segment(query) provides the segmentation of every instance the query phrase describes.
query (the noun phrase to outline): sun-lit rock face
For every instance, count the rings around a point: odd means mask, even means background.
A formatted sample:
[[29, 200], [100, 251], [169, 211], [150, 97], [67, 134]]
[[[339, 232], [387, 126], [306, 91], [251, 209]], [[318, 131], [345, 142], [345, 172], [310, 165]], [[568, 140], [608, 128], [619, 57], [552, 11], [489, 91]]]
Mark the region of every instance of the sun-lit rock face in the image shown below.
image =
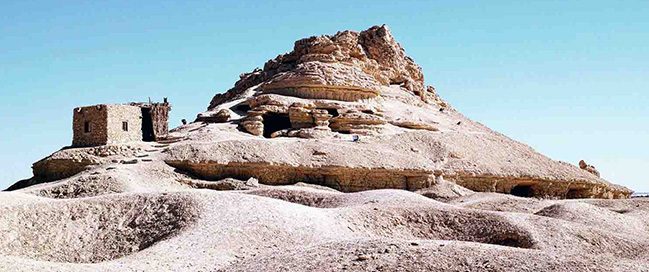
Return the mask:
[[331, 36], [316, 36], [300, 40], [295, 43], [293, 51], [279, 56], [267, 62], [263, 68], [241, 75], [239, 80], [231, 90], [224, 94], [216, 95], [210, 104], [209, 110], [252, 87], [261, 84], [260, 89], [265, 93], [275, 93], [311, 99], [325, 99], [351, 101], [376, 97], [381, 93], [381, 86], [400, 85], [406, 90], [424, 98], [428, 94], [421, 69], [405, 52], [395, 40], [386, 26], [376, 26], [361, 32], [343, 31]]
[[[378, 108], [368, 105], [367, 100], [379, 99], [392, 89], [396, 89], [418, 99], [419, 103], [430, 103], [436, 105], [447, 106], [436, 94], [433, 87], [425, 87], [422, 70], [411, 58], [406, 55], [404, 50], [396, 41], [386, 26], [376, 26], [361, 32], [343, 31], [331, 36], [316, 36], [296, 41], [293, 50], [267, 62], [262, 69], [255, 69], [252, 73], [243, 74], [235, 86], [226, 93], [216, 95], [211, 102], [207, 112], [199, 115], [198, 121], [210, 121], [204, 116], [214, 116], [217, 109], [221, 111], [226, 110], [222, 105], [234, 100], [246, 98], [232, 109], [236, 111], [238, 107], [244, 117], [239, 124], [240, 129], [253, 135], [271, 137], [285, 136], [310, 138], [330, 135], [326, 131], [330, 130], [343, 133], [376, 134], [387, 121], [381, 115]], [[432, 126], [413, 120], [396, 120], [393, 124], [401, 124], [409, 128], [435, 130]], [[312, 133], [317, 128], [318, 133]]]
[[[629, 189], [611, 184], [597, 176], [566, 163], [554, 161], [528, 147], [467, 118], [452, 108], [438, 96], [434, 87], [425, 85], [422, 70], [395, 40], [386, 26], [375, 26], [361, 32], [341, 31], [334, 35], [316, 36], [298, 40], [291, 51], [266, 62], [263, 68], [242, 75], [233, 88], [213, 98], [207, 111], [198, 116], [211, 116], [226, 110], [233, 113], [228, 124], [229, 137], [221, 136], [224, 126], [200, 128], [188, 133], [190, 138], [202, 139], [199, 145], [192, 142], [181, 144], [169, 150], [167, 164], [209, 179], [233, 177], [242, 178], [254, 177], [267, 184], [315, 183], [349, 191], [384, 188], [422, 189], [439, 180], [452, 181], [473, 190], [508, 193], [524, 196], [570, 198], [596, 197], [601, 198], [624, 198], [630, 195]], [[210, 122], [199, 117], [198, 121]]]
[[65, 148], [33, 164], [34, 177], [17, 183], [0, 194], [0, 271], [314, 271], [488, 271], [647, 271], [649, 252], [649, 201], [642, 199], [601, 200], [597, 199], [561, 200], [555, 198], [627, 198], [631, 191], [602, 179], [594, 167], [581, 160], [578, 166], [553, 160], [524, 145], [467, 118], [441, 100], [432, 87], [424, 87], [420, 70], [403, 52], [385, 27], [374, 27], [359, 33], [347, 31], [331, 36], [314, 37], [298, 41], [294, 51], [269, 62], [264, 69], [245, 75], [232, 90], [216, 96], [208, 111], [197, 115], [197, 120], [171, 130], [168, 138], [153, 142], [137, 142], [91, 147]]

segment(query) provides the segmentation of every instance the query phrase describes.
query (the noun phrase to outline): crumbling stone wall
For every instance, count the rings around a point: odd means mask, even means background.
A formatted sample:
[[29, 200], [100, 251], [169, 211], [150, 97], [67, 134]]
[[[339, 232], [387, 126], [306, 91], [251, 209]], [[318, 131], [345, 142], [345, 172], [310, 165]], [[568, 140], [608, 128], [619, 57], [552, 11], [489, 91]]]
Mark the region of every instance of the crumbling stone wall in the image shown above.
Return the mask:
[[132, 102], [127, 105], [136, 106], [141, 109], [142, 123], [142, 140], [147, 141], [155, 141], [163, 139], [167, 136], [169, 130], [168, 125], [168, 117], [171, 106], [165, 98], [163, 103], [146, 103]]
[[154, 140], [158, 140], [167, 136], [169, 130], [168, 125], [168, 115], [171, 108], [169, 104], [165, 102], [166, 103], [155, 103], [151, 105], [150, 113], [153, 127]]
[[[107, 105], [108, 110], [107, 121], [107, 144], [130, 142], [137, 141], [142, 141], [142, 113], [140, 107], [127, 105]], [[123, 126], [126, 121], [126, 127]]]
[[108, 136], [107, 135], [107, 118], [108, 114], [106, 105], [94, 105], [96, 106], [79, 107], [74, 109], [73, 114], [73, 146], [93, 146], [106, 144]]

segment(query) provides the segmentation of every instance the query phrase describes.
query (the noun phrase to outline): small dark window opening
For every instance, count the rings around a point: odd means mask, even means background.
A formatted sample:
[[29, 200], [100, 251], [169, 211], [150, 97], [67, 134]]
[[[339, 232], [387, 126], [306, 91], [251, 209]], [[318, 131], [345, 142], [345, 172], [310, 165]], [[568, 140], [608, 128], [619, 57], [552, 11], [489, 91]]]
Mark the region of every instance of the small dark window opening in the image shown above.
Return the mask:
[[521, 197], [532, 197], [534, 196], [534, 192], [532, 186], [530, 185], [517, 185], [512, 188], [510, 192], [513, 195]]
[[122, 127], [123, 131], [128, 131], [128, 122], [124, 121], [122, 123]]
[[265, 138], [270, 138], [271, 134], [278, 131], [285, 129], [291, 129], [291, 123], [289, 118], [287, 114], [268, 113], [263, 116], [264, 131], [263, 134]]
[[91, 130], [90, 122], [89, 121], [85, 121], [87, 122], [84, 122], [84, 131], [85, 133], [89, 133]]

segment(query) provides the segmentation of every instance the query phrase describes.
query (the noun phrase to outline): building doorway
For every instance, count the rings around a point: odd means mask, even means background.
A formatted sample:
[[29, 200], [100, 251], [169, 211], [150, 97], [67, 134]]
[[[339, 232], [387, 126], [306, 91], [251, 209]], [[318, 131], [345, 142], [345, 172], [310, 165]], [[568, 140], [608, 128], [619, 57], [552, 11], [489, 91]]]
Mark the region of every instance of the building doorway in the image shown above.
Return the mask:
[[142, 112], [142, 131], [143, 141], [154, 141], [155, 139], [154, 131], [153, 127], [153, 123], [151, 115], [151, 109], [149, 108], [143, 108], [145, 107], [141, 108]]

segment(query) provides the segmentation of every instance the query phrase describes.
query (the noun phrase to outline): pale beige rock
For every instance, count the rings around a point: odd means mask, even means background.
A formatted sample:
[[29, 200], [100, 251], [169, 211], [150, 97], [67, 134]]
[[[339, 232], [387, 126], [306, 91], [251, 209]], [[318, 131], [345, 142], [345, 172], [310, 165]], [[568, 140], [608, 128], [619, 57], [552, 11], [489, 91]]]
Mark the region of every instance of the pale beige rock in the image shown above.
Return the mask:
[[198, 115], [196, 121], [202, 122], [215, 123], [221, 123], [229, 121], [231, 116], [231, 111], [228, 109], [220, 109], [219, 111], [215, 112], [210, 112], [202, 113]]
[[376, 115], [360, 112], [354, 111], [349, 111], [340, 115], [335, 117], [330, 120], [330, 126], [334, 131], [345, 132], [349, 133], [355, 130], [371, 129], [371, 126], [382, 125], [387, 122], [381, 117]]
[[391, 121], [390, 124], [401, 127], [411, 129], [416, 129], [434, 131], [440, 131], [437, 127], [432, 124], [422, 122], [407, 120], [394, 120], [396, 121]]
[[211, 101], [209, 109], [231, 100], [251, 87], [263, 83], [260, 89], [266, 92], [302, 97], [351, 101], [375, 97], [380, 94], [380, 86], [399, 85], [412, 94], [425, 94], [423, 74], [421, 70], [394, 39], [387, 26], [376, 26], [359, 33], [350, 31], [344, 31], [332, 36], [320, 36], [303, 39], [296, 42], [293, 51], [268, 61], [263, 68], [241, 76], [235, 87], [223, 94], [216, 95]]
[[313, 118], [315, 125], [315, 126], [319, 127], [328, 128], [329, 126], [329, 120], [331, 119], [332, 115], [328, 113], [328, 111], [327, 110], [319, 109], [315, 109], [313, 110], [312, 111]]
[[[297, 41], [292, 51], [267, 62], [262, 69], [244, 75], [227, 94], [217, 95], [210, 105], [210, 109], [230, 103], [228, 97], [244, 98], [257, 115], [275, 114], [286, 115], [291, 124], [266, 133], [268, 138], [298, 137], [318, 140], [318, 144], [332, 146], [347, 159], [343, 164], [366, 169], [375, 167], [373, 161], [399, 158], [396, 154], [405, 152], [418, 154], [404, 158], [404, 164], [417, 165], [421, 162], [428, 173], [439, 170], [447, 181], [451, 181], [475, 191], [511, 193], [522, 196], [569, 198], [622, 198], [630, 196], [630, 190], [610, 183], [568, 164], [551, 160], [529, 148], [461, 115], [440, 98], [432, 86], [424, 86], [422, 70], [408, 57], [386, 28], [377, 26], [361, 32], [342, 31], [332, 36], [316, 36]], [[256, 170], [269, 161], [268, 152], [256, 148], [250, 155], [268, 160], [253, 163], [245, 160], [228, 161], [224, 159], [205, 158], [199, 164], [185, 162], [173, 154], [168, 161], [181, 168], [190, 168], [206, 176], [242, 171], [265, 182], [279, 183], [279, 178], [262, 178], [264, 172]], [[332, 167], [342, 174], [350, 169], [339, 168], [339, 163], [314, 167], [313, 159], [305, 157], [295, 161], [295, 155], [288, 154], [267, 167], [280, 167], [275, 170], [304, 182], [322, 183], [322, 177], [311, 178], [309, 173]], [[408, 188], [402, 180], [400, 186], [391, 176], [366, 178], [366, 186], [356, 185], [361, 177], [343, 174], [325, 178], [343, 184], [354, 184], [352, 188]], [[270, 124], [270, 118], [249, 123], [249, 117], [243, 117], [243, 130], [259, 136], [267, 128], [278, 124]], [[371, 149], [381, 149], [383, 154], [376, 157], [360, 157], [350, 153], [358, 142], [371, 143]], [[282, 141], [272, 145], [295, 151], [309, 145], [303, 142], [291, 143]], [[388, 168], [379, 171], [389, 170], [401, 177], [403, 168]], [[219, 142], [205, 148], [216, 154], [220, 154], [213, 147], [223, 147]], [[358, 92], [372, 91], [376, 96], [357, 97]], [[325, 126], [332, 131], [323, 134]], [[181, 156], [191, 158], [191, 154]]]
[[263, 118], [260, 116], [251, 116], [244, 119], [241, 123], [241, 125], [245, 131], [253, 135], [257, 136], [261, 136], [263, 133], [264, 129]]
[[[564, 198], [627, 198], [631, 190], [613, 184], [574, 165], [552, 160], [530, 148], [461, 115], [437, 96], [432, 87], [424, 89], [422, 72], [403, 52], [384, 27], [375, 27], [360, 33], [345, 31], [332, 36], [313, 37], [296, 42], [295, 51], [268, 62], [264, 68], [242, 75], [232, 91], [215, 97], [208, 113], [215, 114], [228, 109], [231, 119], [225, 123], [195, 122], [173, 129], [169, 136], [177, 140], [164, 144], [149, 143], [60, 150], [34, 165], [34, 178], [13, 185], [14, 192], [0, 192], [0, 271], [452, 271], [647, 271], [649, 254], [649, 201], [645, 199], [559, 199]], [[261, 86], [279, 74], [292, 72], [298, 64], [313, 62], [319, 67], [346, 65], [363, 72], [352, 77], [315, 73], [314, 82], [333, 85], [331, 93], [319, 96], [322, 89], [310, 88], [285, 95], [264, 93]], [[374, 78], [366, 88], [379, 91], [376, 97], [356, 101], [330, 100], [351, 97], [349, 90], [334, 82], [353, 82], [363, 76]], [[134, 159], [143, 163], [119, 164]]]
[[296, 129], [312, 127], [314, 126], [314, 121], [311, 109], [305, 107], [305, 105], [300, 103], [294, 103], [289, 107], [288, 114], [292, 128]]

